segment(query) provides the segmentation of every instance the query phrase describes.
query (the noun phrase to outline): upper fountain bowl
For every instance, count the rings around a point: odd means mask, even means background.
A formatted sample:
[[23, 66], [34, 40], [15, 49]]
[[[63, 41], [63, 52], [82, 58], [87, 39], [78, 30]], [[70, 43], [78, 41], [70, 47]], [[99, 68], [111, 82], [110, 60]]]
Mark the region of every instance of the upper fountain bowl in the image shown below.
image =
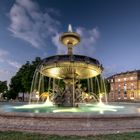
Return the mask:
[[53, 56], [43, 59], [43, 60], [42, 64], [38, 67], [39, 72], [44, 75], [52, 78], [63, 79], [70, 79], [74, 78], [79, 79], [85, 79], [94, 77], [100, 74], [102, 74], [101, 73], [103, 69], [102, 65], [100, 64], [98, 60], [96, 60], [96, 59], [81, 55], [55, 55], [57, 56]]
[[80, 41], [80, 37], [77, 33], [73, 32], [65, 32], [67, 33], [63, 33], [60, 37], [60, 42], [66, 46], [71, 45], [72, 46], [76, 46]]

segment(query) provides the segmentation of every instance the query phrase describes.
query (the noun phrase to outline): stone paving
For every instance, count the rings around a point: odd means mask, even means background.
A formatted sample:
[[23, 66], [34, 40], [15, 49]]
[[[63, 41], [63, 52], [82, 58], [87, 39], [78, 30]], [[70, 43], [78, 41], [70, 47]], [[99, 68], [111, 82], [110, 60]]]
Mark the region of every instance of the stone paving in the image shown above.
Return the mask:
[[81, 114], [69, 113], [55, 113], [57, 114], [51, 113], [46, 114], [44, 113], [37, 114], [31, 113], [18, 113], [0, 112], [0, 129], [1, 131], [10, 130], [21, 131], [36, 132], [44, 134], [48, 134], [67, 135], [92, 135], [101, 134], [116, 133], [129, 132], [136, 131], [140, 131], [140, 116], [139, 114], [127, 115], [94, 115], [89, 113], [85, 114], [79, 113]]

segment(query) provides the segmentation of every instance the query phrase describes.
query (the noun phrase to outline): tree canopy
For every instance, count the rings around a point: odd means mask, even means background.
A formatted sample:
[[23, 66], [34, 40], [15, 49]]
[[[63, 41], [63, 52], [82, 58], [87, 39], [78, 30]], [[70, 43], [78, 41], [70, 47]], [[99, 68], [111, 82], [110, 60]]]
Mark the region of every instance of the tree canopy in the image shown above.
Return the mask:
[[9, 94], [8, 98], [10, 98], [15, 99], [17, 96], [19, 92], [25, 93], [29, 93], [30, 92], [30, 88], [31, 86], [32, 80], [34, 73], [34, 72], [36, 68], [39, 64], [41, 62], [41, 58], [40, 57], [36, 57], [34, 61], [30, 62], [28, 61], [23, 65], [22, 66], [16, 74], [16, 75], [11, 78], [11, 81], [9, 87], [10, 85], [10, 90], [8, 96]]
[[8, 89], [7, 85], [7, 81], [0, 81], [0, 93], [3, 93], [7, 91]]

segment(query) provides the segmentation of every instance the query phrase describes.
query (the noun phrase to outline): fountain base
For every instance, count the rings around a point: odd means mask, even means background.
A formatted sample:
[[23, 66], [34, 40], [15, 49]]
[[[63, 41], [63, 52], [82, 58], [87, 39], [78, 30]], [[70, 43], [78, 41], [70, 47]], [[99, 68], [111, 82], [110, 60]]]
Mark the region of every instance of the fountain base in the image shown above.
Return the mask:
[[81, 135], [79, 136], [88, 135], [106, 134], [128, 132], [140, 131], [140, 115], [138, 114], [132, 115], [107, 115], [77, 114], [70, 113], [64, 114], [66, 113], [56, 114], [47, 114], [21, 113], [7, 113], [1, 112], [0, 115], [0, 130], [5, 131], [3, 130], [20, 131], [31, 132], [35, 132], [43, 134], [64, 135]]

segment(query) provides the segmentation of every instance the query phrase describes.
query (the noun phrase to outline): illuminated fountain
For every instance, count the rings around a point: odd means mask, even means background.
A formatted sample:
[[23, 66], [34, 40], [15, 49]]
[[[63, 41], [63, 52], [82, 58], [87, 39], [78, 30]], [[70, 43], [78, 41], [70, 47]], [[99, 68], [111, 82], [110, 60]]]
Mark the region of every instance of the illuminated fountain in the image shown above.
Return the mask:
[[[86, 56], [73, 54], [73, 47], [77, 45], [81, 40], [80, 36], [76, 33], [72, 31], [71, 25], [68, 26], [68, 32], [64, 33], [60, 36], [60, 42], [69, 49], [67, 55], [57, 55], [46, 58], [42, 60], [41, 64], [37, 67], [34, 75], [32, 84], [31, 88], [30, 99], [29, 104], [21, 106], [15, 106], [14, 109], [23, 109], [26, 113], [26, 109], [34, 109], [29, 111], [37, 113], [41, 110], [41, 112], [98, 112], [102, 114], [105, 111], [110, 111], [115, 112], [119, 109], [124, 107], [118, 106], [113, 106], [103, 103], [102, 100], [107, 104], [106, 89], [105, 84], [103, 78], [98, 78], [96, 77], [102, 74], [103, 68], [99, 61], [93, 58]], [[98, 92], [93, 91], [93, 84], [94, 86], [93, 77], [96, 82], [98, 88]], [[82, 81], [86, 81], [87, 83], [84, 87]]]
[[[31, 102], [38, 96], [37, 101], [45, 101], [42, 98], [45, 91], [45, 86], [49, 87], [48, 88], [47, 90], [48, 90], [51, 101], [53, 101], [55, 105], [62, 106], [72, 107], [77, 106], [77, 103], [79, 103], [83, 101], [82, 94], [82, 89], [80, 86], [80, 80], [85, 79], [90, 79], [97, 76], [97, 75], [101, 74], [103, 68], [99, 61], [93, 58], [87, 57], [89, 56], [77, 55], [73, 54], [73, 47], [77, 45], [80, 41], [81, 40], [80, 35], [72, 31], [72, 29], [71, 25], [69, 25], [68, 30], [68, 32], [64, 33], [60, 36], [60, 41], [62, 44], [68, 48], [68, 53], [65, 55], [57, 55], [53, 56], [43, 59], [43, 61], [38, 67], [36, 70], [33, 80], [33, 82], [31, 90], [30, 102]], [[64, 87], [62, 91], [62, 89], [59, 85], [58, 82], [64, 82]], [[48, 85], [46, 85], [47, 81], [46, 83], [45, 77], [49, 77], [50, 78], [46, 80], [48, 81]], [[88, 94], [88, 93], [84, 95], [90, 96]]]

